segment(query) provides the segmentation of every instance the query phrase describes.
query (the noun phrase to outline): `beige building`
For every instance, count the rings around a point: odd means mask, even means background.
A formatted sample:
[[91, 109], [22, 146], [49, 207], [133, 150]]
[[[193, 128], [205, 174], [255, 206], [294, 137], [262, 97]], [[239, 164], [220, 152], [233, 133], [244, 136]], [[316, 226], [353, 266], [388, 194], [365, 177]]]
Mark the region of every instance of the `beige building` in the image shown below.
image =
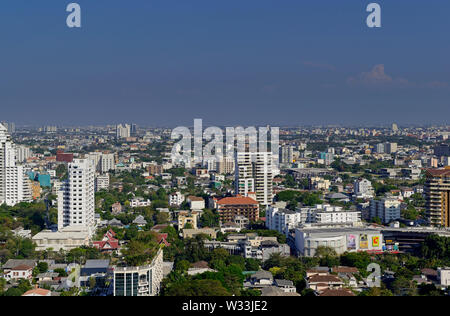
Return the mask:
[[192, 228], [193, 229], [197, 229], [198, 226], [197, 226], [199, 214], [196, 212], [182, 211], [178, 213], [178, 228], [179, 230], [184, 229], [187, 223], [188, 225], [189, 223]]
[[431, 225], [436, 226], [450, 227], [450, 167], [446, 167], [442, 169], [430, 169], [426, 170], [426, 176], [427, 178], [424, 190], [426, 197], [426, 213]]

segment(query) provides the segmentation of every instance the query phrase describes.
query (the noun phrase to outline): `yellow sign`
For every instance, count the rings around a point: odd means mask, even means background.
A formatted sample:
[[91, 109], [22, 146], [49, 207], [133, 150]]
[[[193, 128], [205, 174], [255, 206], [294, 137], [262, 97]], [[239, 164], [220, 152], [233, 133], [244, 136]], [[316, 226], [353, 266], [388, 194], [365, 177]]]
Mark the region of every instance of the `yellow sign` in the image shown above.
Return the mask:
[[379, 247], [380, 245], [380, 238], [379, 236], [376, 236], [372, 237], [372, 246], [375, 247]]

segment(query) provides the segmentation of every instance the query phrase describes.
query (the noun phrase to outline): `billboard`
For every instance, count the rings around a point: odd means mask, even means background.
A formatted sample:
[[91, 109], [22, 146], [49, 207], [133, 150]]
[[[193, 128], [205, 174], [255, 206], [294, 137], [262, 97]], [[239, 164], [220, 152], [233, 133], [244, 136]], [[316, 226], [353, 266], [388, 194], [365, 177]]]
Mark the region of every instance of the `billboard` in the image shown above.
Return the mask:
[[360, 237], [359, 248], [362, 249], [368, 249], [368, 238], [367, 234], [361, 234]]
[[377, 248], [381, 247], [380, 246], [380, 236], [373, 236], [372, 239], [372, 247]]
[[355, 250], [356, 248], [356, 236], [352, 234], [348, 234], [350, 235], [347, 235], [347, 249], [350, 250]]

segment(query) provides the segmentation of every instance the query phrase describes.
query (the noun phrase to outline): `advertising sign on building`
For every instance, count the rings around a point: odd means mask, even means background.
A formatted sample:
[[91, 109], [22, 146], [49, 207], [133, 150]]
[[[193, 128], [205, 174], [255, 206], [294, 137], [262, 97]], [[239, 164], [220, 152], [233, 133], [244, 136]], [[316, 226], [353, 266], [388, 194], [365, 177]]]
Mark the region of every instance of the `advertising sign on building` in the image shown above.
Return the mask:
[[361, 234], [360, 237], [360, 243], [359, 248], [362, 249], [368, 249], [368, 238], [367, 234]]
[[356, 249], [356, 236], [352, 234], [349, 234], [347, 237], [347, 248], [348, 250], [352, 250]]

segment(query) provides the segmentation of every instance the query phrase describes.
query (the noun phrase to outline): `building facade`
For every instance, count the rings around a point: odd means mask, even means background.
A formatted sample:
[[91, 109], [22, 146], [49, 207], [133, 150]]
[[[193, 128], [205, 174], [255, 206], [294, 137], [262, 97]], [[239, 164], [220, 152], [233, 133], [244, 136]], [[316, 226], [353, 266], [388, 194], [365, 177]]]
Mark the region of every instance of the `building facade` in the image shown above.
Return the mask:
[[244, 196], [248, 196], [249, 192], [255, 192], [257, 202], [263, 205], [269, 205], [272, 203], [273, 195], [272, 153], [268, 152], [238, 152], [236, 155], [235, 186], [236, 184], [235, 193]]
[[89, 159], [77, 159], [68, 165], [68, 179], [62, 185], [58, 193], [58, 230], [71, 226], [76, 226], [85, 229], [91, 237], [95, 231], [95, 182], [94, 178], [95, 174], [94, 165]]
[[163, 278], [163, 251], [160, 249], [153, 260], [149, 265], [136, 267], [116, 267], [114, 270], [114, 287], [113, 296], [155, 296], [159, 294], [160, 290], [161, 282]]
[[32, 193], [31, 182], [29, 179], [23, 166], [17, 164], [17, 158], [16, 156], [17, 152], [16, 147], [6, 129], [3, 125], [0, 124], [0, 204], [6, 204], [10, 206], [13, 206], [21, 202], [32, 202]]
[[426, 196], [426, 215], [431, 225], [435, 226], [450, 227], [450, 167], [446, 167], [442, 169], [430, 169], [426, 170], [426, 183], [424, 187], [424, 192]]

